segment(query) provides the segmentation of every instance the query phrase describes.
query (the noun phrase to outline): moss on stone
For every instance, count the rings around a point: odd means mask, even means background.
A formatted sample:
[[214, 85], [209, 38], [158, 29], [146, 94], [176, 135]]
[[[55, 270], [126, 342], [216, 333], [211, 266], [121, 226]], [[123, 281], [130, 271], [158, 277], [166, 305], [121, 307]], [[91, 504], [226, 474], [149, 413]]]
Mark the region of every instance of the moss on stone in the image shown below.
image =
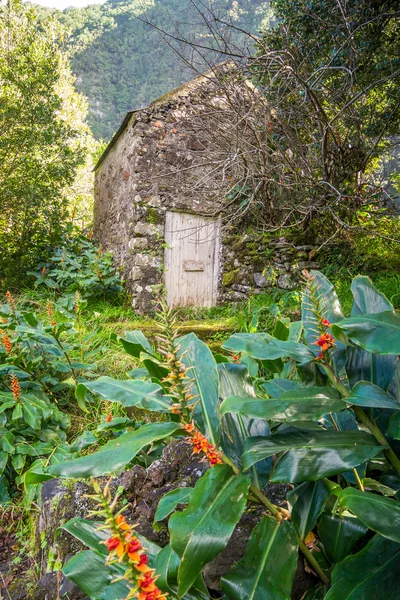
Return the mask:
[[239, 268], [229, 271], [227, 271], [223, 274], [222, 281], [223, 286], [228, 286], [233, 284], [240, 270]]

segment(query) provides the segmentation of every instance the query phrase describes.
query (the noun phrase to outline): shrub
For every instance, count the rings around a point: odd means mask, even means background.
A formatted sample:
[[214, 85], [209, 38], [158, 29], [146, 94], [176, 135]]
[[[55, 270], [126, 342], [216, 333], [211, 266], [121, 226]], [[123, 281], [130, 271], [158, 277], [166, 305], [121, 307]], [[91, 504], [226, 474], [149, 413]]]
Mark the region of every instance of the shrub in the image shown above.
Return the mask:
[[120, 279], [114, 268], [111, 253], [104, 253], [76, 229], [72, 228], [69, 232], [64, 235], [62, 242], [48, 262], [41, 265], [37, 272], [30, 273], [36, 277], [35, 286], [43, 286], [55, 291], [58, 295], [68, 293], [73, 294], [76, 290], [85, 298], [94, 298], [115, 296], [122, 291]]
[[[400, 319], [385, 296], [376, 290], [367, 277], [356, 277], [351, 285], [354, 301], [350, 317], [345, 317], [332, 284], [319, 272], [306, 273], [301, 322], [281, 323], [272, 336], [262, 332], [233, 334], [223, 346], [233, 357], [217, 364], [208, 347], [193, 334], [180, 336], [170, 313], [165, 313], [158, 348], [154, 349], [141, 332], [131, 332], [120, 340], [128, 353], [142, 359], [144, 369], [135, 378], [121, 382], [108, 377], [79, 383], [75, 393], [82, 404], [88, 392], [126, 406], [136, 406], [163, 414], [163, 422], [146, 424], [111, 441], [93, 454], [52, 466], [46, 475], [76, 478], [110, 474], [128, 465], [141, 449], [180, 435], [192, 444], [194, 452], [205, 456], [211, 467], [184, 496], [175, 491], [161, 498], [157, 513], [168, 520], [170, 543], [162, 549], [142, 539], [159, 576], [157, 584], [161, 591], [149, 595], [137, 580], [128, 597], [159, 598], [166, 591], [173, 598], [210, 598], [201, 576], [203, 568], [223, 550], [248, 504], [260, 502], [267, 512], [254, 529], [241, 560], [223, 576], [221, 583], [226, 599], [290, 598], [299, 549], [311, 569], [321, 580], [306, 598], [395, 599], [399, 583], [400, 535], [400, 462], [399, 457], [400, 421]], [[124, 598], [129, 591], [109, 582], [111, 576], [131, 579], [129, 561], [139, 565], [139, 557], [130, 555], [124, 528], [110, 529], [76, 518], [64, 527], [91, 548], [69, 560], [63, 571], [93, 599], [102, 580], [109, 599]], [[286, 507], [275, 505], [262, 491], [267, 482], [290, 483]], [[248, 357], [253, 361], [252, 378], [247, 371]], [[188, 504], [182, 512], [175, 512], [177, 504]], [[87, 576], [95, 564], [96, 578]]]

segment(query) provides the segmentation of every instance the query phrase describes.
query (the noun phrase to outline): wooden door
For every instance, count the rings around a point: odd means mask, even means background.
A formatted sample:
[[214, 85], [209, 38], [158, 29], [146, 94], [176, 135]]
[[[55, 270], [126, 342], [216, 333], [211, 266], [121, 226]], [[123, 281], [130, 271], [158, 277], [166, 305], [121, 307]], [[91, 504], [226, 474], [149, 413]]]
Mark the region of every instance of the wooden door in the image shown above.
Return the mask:
[[219, 243], [220, 229], [219, 222], [208, 218], [190, 214], [177, 212], [167, 212], [166, 216], [165, 235], [166, 246], [165, 255], [165, 283], [167, 295], [167, 302], [169, 307], [185, 307], [190, 306], [207, 307], [214, 306], [217, 302], [219, 266]]

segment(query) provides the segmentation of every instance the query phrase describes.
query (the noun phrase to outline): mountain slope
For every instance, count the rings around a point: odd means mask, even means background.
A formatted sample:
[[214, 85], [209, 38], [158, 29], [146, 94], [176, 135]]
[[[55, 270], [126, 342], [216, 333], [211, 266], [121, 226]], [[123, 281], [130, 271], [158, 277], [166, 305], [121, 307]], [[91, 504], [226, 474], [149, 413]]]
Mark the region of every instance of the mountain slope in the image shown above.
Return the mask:
[[[205, 23], [218, 13], [222, 20], [231, 22], [239, 28], [256, 32], [266, 25], [270, 15], [269, 2], [262, 0], [201, 0], [137, 0], [109, 0], [102, 5], [93, 5], [83, 9], [67, 9], [62, 12], [41, 9], [42, 15], [54, 15], [70, 33], [65, 41], [70, 51], [72, 68], [77, 77], [76, 84], [78, 90], [87, 96], [89, 103], [89, 123], [95, 136], [106, 140], [110, 138], [127, 111], [148, 105], [150, 101], [194, 77], [195, 73], [162, 38], [156, 27], [174, 33], [178, 30], [185, 39], [193, 39], [207, 46], [215, 44]], [[191, 54], [192, 50], [186, 44], [179, 44], [179, 50], [190, 62], [195, 61], [199, 70], [207, 69], [207, 61], [217, 62], [223, 59], [223, 53], [207, 53], [206, 60], [197, 53]], [[241, 33], [233, 31], [235, 42], [241, 43]], [[157, 27], [149, 25], [146, 20]]]

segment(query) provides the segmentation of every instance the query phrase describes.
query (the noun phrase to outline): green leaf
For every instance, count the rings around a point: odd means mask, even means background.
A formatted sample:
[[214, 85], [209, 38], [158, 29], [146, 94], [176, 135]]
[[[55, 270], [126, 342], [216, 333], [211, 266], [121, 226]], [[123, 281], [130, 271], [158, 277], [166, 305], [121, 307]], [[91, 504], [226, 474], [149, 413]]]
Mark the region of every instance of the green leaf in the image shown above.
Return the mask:
[[358, 275], [352, 280], [351, 289], [353, 295], [354, 301], [351, 313], [352, 316], [380, 313], [385, 311], [394, 310], [392, 305], [385, 295], [376, 289], [369, 278], [365, 276]]
[[3, 451], [0, 451], [0, 478], [3, 473], [7, 464], [8, 460], [8, 453]]
[[192, 333], [177, 339], [176, 346], [179, 350], [180, 359], [186, 366], [189, 370], [188, 373], [189, 377], [194, 379], [190, 389], [193, 396], [198, 397], [199, 403], [198, 405], [201, 411], [201, 417], [196, 415], [196, 421], [201, 423], [203, 432], [213, 445], [218, 445], [220, 442], [220, 434], [218, 410], [218, 378], [217, 365], [213, 356], [207, 345]]
[[24, 419], [34, 430], [40, 429], [41, 423], [41, 418], [35, 406], [31, 403], [29, 398], [22, 396], [22, 410]]
[[347, 344], [353, 343], [370, 352], [385, 355], [393, 354], [400, 355], [400, 317], [391, 311], [386, 311], [381, 313], [363, 315], [358, 317], [352, 317], [343, 320], [332, 326], [332, 333], [338, 339]]
[[[180, 562], [178, 555], [174, 552], [168, 543], [157, 555], [155, 565], [156, 572], [158, 577], [157, 582], [157, 586], [163, 591], [173, 595], [173, 597], [176, 597], [178, 590], [178, 586], [177, 581]], [[188, 592], [183, 596], [183, 600], [209, 600], [209, 595], [202, 579], [202, 576], [200, 575]]]
[[[314, 280], [314, 285], [318, 290], [318, 296], [320, 304], [323, 308], [323, 317], [332, 323], [342, 320], [344, 317], [338, 297], [332, 284], [320, 271], [311, 271], [310, 273]], [[306, 286], [302, 302], [302, 322], [304, 327], [307, 344], [312, 350], [315, 357], [321, 350], [314, 344], [320, 335], [319, 330], [320, 325], [317, 321], [314, 312], [314, 304], [310, 292], [310, 286]], [[337, 346], [332, 356], [335, 367], [335, 370], [338, 374], [346, 362], [346, 347], [342, 344], [337, 342]]]
[[395, 400], [380, 388], [372, 383], [365, 381], [360, 381], [352, 388], [350, 395], [346, 398], [346, 402], [359, 406], [368, 407], [386, 408], [400, 410], [400, 403]]
[[400, 543], [400, 503], [396, 500], [382, 497], [373, 493], [361, 491], [353, 488], [346, 488], [341, 493], [339, 497], [339, 506], [348, 509], [354, 514], [369, 528], [383, 536]]
[[299, 533], [300, 537], [304, 540], [308, 533], [313, 529], [317, 519], [324, 509], [325, 504], [331, 493], [324, 481], [319, 481], [303, 483], [287, 494], [287, 498], [292, 507], [291, 515], [292, 521]]
[[247, 545], [245, 555], [221, 580], [221, 587], [230, 600], [290, 600], [292, 585], [297, 566], [297, 559], [298, 549], [295, 532], [292, 525], [286, 521], [279, 525], [273, 517], [265, 516], [254, 529]]
[[323, 600], [325, 597], [326, 590], [325, 586], [321, 583], [319, 584], [313, 588], [308, 590], [302, 598], [301, 600]]
[[[348, 357], [346, 365], [346, 371], [351, 385], [354, 386], [359, 380], [366, 380], [371, 382], [386, 390], [393, 377], [395, 363], [397, 358], [396, 355], [390, 355], [382, 356], [370, 353], [358, 347], [348, 347], [347, 353]], [[354, 301], [351, 313], [351, 317], [379, 313], [386, 311], [393, 311], [393, 307], [386, 297], [374, 287], [368, 277], [362, 276], [358, 276], [353, 279], [351, 286]]]
[[229, 539], [245, 508], [250, 478], [244, 474], [236, 476], [228, 465], [215, 465], [200, 478], [196, 484], [188, 507], [182, 512], [176, 513], [170, 518], [169, 525], [171, 540], [171, 546], [181, 559], [178, 576], [179, 590], [179, 596], [183, 596], [191, 587], [205, 565], [212, 560], [222, 551]]
[[187, 504], [190, 500], [193, 490], [190, 486], [186, 488], [177, 488], [165, 494], [160, 500], [158, 504], [156, 512], [154, 518], [154, 523], [161, 521], [170, 515], [175, 509], [178, 504]]
[[89, 550], [78, 553], [69, 560], [65, 565], [62, 570], [65, 576], [78, 586], [91, 600], [122, 600], [126, 598], [129, 591], [128, 585], [126, 581], [112, 582], [115, 578], [123, 576], [124, 572], [122, 565], [116, 564], [105, 566], [105, 558]]
[[83, 478], [92, 476], [95, 477], [116, 471], [122, 468], [131, 461], [142, 448], [156, 441], [161, 440], [171, 435], [180, 429], [179, 424], [166, 422], [164, 423], [153, 423], [145, 425], [135, 431], [126, 433], [111, 441], [104, 445], [101, 449], [94, 453], [68, 462], [52, 466], [49, 470], [50, 475], [71, 478]]
[[165, 412], [169, 411], [172, 403], [170, 399], [165, 394], [163, 388], [159, 385], [148, 381], [136, 380], [119, 380], [111, 378], [107, 376], [103, 376], [92, 382], [86, 382], [78, 384], [76, 391], [76, 398], [85, 398], [87, 390], [105, 400], [116, 402], [121, 404], [126, 407], [137, 406], [144, 409], [154, 411]]
[[226, 399], [221, 406], [221, 416], [229, 412], [238, 413], [244, 416], [270, 420], [287, 421], [308, 420], [317, 419], [328, 413], [339, 411], [346, 407], [345, 403], [334, 389], [327, 387], [322, 388], [314, 387], [285, 392], [276, 399], [244, 398], [232, 397]]
[[246, 450], [242, 458], [243, 466], [245, 471], [258, 461], [282, 451], [289, 451], [278, 461], [270, 481], [298, 482], [321, 479], [348, 470], [377, 455], [382, 449], [371, 435], [363, 432], [344, 432], [307, 430], [272, 435], [268, 438], [257, 437], [248, 439], [245, 445]]
[[127, 353], [132, 356], [139, 358], [140, 354], [144, 352], [154, 357], [155, 355], [154, 350], [149, 342], [141, 330], [134, 330], [125, 332], [125, 337], [120, 337], [119, 340]]
[[285, 392], [290, 391], [298, 390], [301, 386], [299, 382], [287, 379], [282, 379], [276, 378], [264, 382], [259, 385], [265, 391], [268, 396], [273, 398], [277, 398]]
[[389, 421], [389, 427], [388, 425], [387, 435], [397, 440], [400, 440], [400, 412], [395, 413], [397, 414], [392, 415]]
[[324, 600], [377, 600], [381, 598], [387, 600], [397, 600], [399, 593], [400, 549], [399, 545], [376, 534], [371, 541], [358, 553], [345, 559], [336, 565], [332, 573], [332, 585]]
[[0, 443], [3, 450], [4, 451], [10, 453], [8, 454], [13, 454], [15, 450], [15, 438], [12, 432], [4, 429], [0, 429]]
[[[221, 422], [222, 448], [227, 455], [235, 464], [240, 469], [242, 468], [241, 457], [244, 450], [244, 443], [248, 436], [265, 435], [270, 435], [270, 429], [268, 423], [264, 420], [245, 417], [232, 413], [228, 413], [222, 417]], [[241, 364], [228, 363], [218, 366], [219, 380], [219, 396], [222, 401], [234, 394], [240, 394], [256, 397], [251, 379], [246, 368]], [[254, 482], [259, 488], [265, 485], [272, 466], [272, 458], [258, 463], [251, 470], [251, 476]]]
[[314, 354], [305, 345], [292, 341], [282, 341], [278, 340], [266, 333], [239, 333], [233, 335], [224, 343], [222, 347], [227, 350], [235, 352], [246, 352], [254, 358], [261, 360], [274, 360], [280, 358], [289, 357], [300, 363], [304, 363], [314, 359]]
[[352, 517], [324, 514], [319, 521], [318, 530], [318, 534], [322, 542], [325, 554], [331, 563], [336, 563], [341, 562], [352, 550], [358, 540], [366, 534], [367, 528], [356, 518]]
[[109, 533], [104, 530], [97, 529], [92, 521], [78, 517], [75, 517], [70, 520], [59, 528], [66, 531], [78, 539], [96, 553], [106, 557], [108, 556], [108, 551], [105, 544], [99, 543], [109, 538]]

